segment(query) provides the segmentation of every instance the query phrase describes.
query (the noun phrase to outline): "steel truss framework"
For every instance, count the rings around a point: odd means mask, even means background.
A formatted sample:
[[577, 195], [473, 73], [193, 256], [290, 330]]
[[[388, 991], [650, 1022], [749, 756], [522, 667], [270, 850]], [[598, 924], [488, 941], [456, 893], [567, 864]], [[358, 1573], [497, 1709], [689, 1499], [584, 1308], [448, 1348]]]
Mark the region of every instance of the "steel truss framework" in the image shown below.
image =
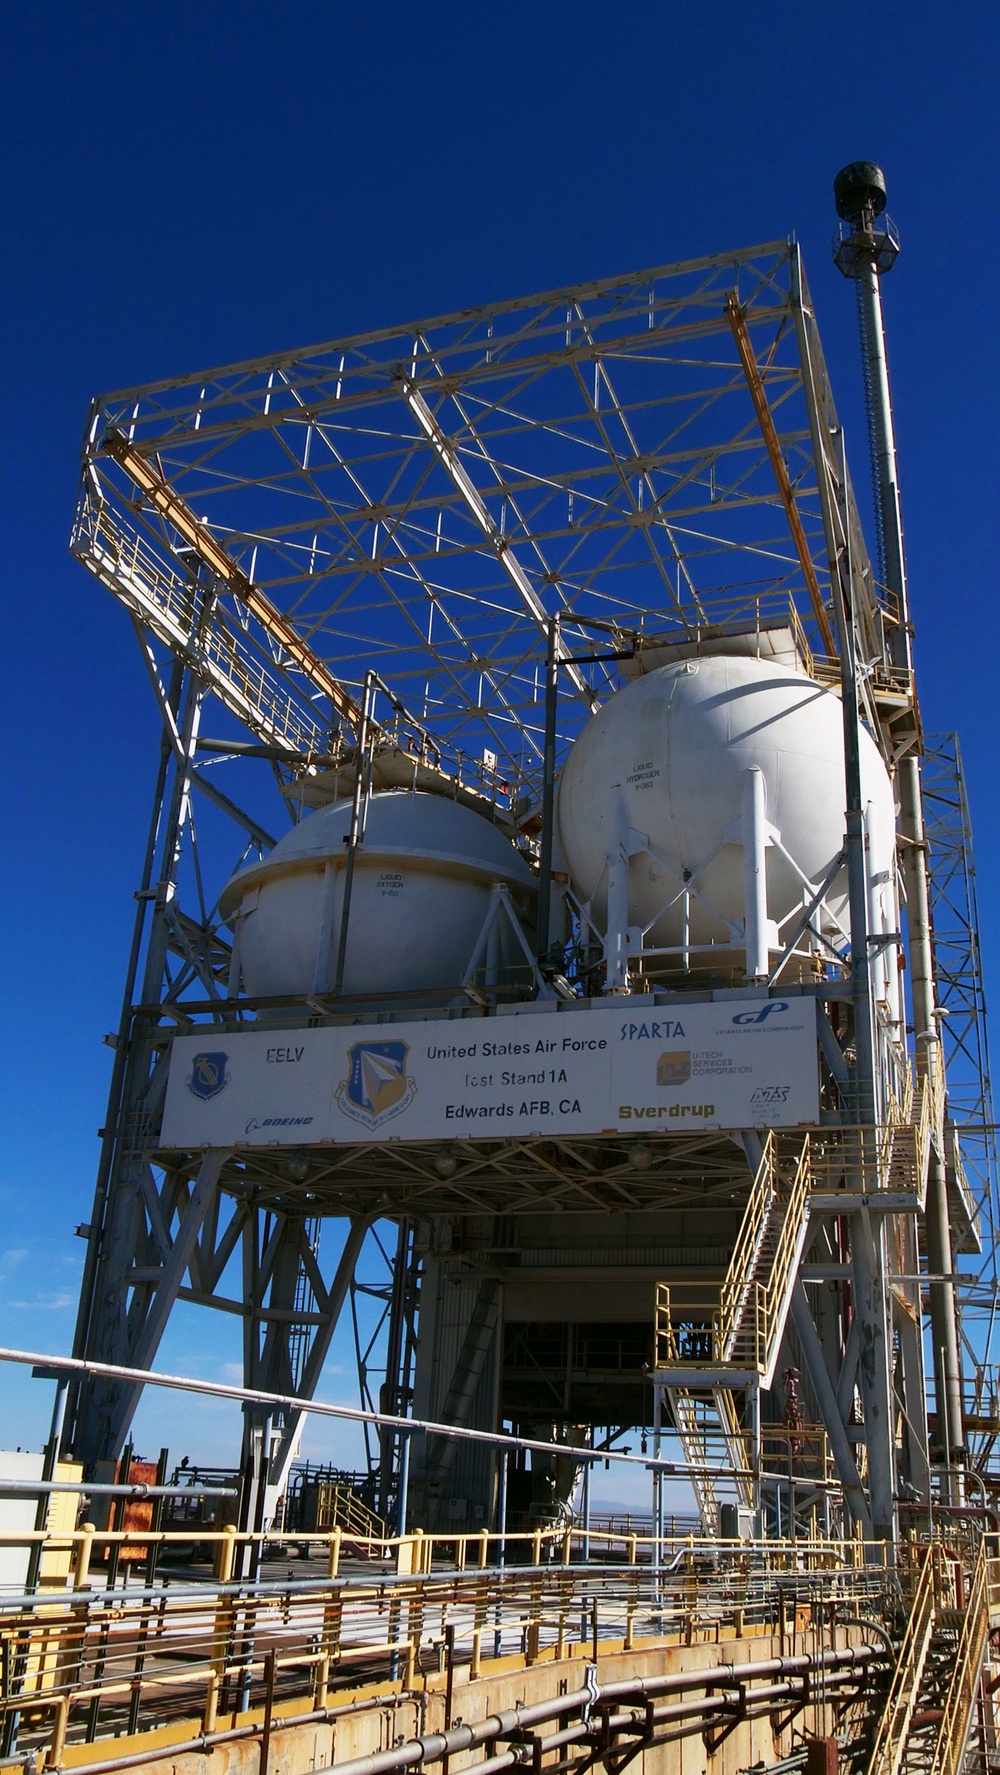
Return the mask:
[[[435, 749], [493, 793], [495, 779], [531, 793], [541, 762], [540, 700], [546, 618], [563, 611], [563, 653], [605, 652], [566, 612], [679, 638], [721, 621], [772, 616], [793, 600], [816, 652], [830, 652], [829, 525], [824, 521], [837, 420], [796, 247], [780, 243], [481, 309], [129, 391], [96, 401], [88, 424], [84, 482], [72, 546], [148, 632], [191, 666], [238, 720], [283, 752], [281, 767], [300, 775], [350, 728], [366, 671], [374, 665], [412, 719], [385, 712], [405, 741], [418, 723]], [[137, 484], [128, 464], [149, 463], [239, 571], [239, 582], [198, 573], [205, 552], [176, 528], [177, 510]], [[841, 489], [858, 582], [864, 660], [883, 658], [885, 597], [874, 586], [853, 503]], [[276, 606], [348, 693], [337, 708], [259, 617], [248, 584]], [[564, 743], [616, 677], [608, 664], [570, 665], [562, 721]], [[484, 776], [483, 749], [499, 760]]]
[[[890, 758], [918, 738], [910, 674], [892, 663], [900, 612], [872, 574], [844, 461], [842, 440], [797, 247], [782, 242], [510, 302], [123, 392], [92, 406], [72, 550], [129, 611], [162, 720], [162, 739], [80, 1307], [75, 1353], [135, 1367], [151, 1364], [176, 1299], [240, 1315], [248, 1385], [312, 1393], [367, 1235], [379, 1218], [725, 1205], [748, 1191], [747, 1154], [724, 1136], [665, 1136], [650, 1159], [625, 1140], [479, 1143], [444, 1177], [427, 1147], [167, 1155], [156, 1148], [172, 1031], [205, 1022], [231, 1029], [255, 1013], [239, 993], [217, 891], [247, 853], [265, 853], [284, 824], [343, 790], [374, 666], [374, 747], [392, 781], [427, 783], [490, 806], [531, 856], [543, 797], [543, 698], [548, 648], [561, 660], [556, 753], [562, 756], [593, 708], [621, 682], [615, 657], [654, 643], [784, 624], [816, 671], [832, 674], [837, 608], [851, 635], [862, 715]], [[77, 1453], [91, 1462], [121, 1446], [139, 1391], [96, 1381], [78, 1390], [72, 1436]], [[415, 1301], [412, 1279], [398, 1300], [385, 1285], [385, 1397], [406, 1401]], [[274, 1426], [270, 1480], [279, 1484], [296, 1445], [297, 1413]], [[291, 1025], [344, 1013], [329, 997], [269, 1007]], [[317, 1252], [316, 1223], [334, 1217], [347, 1229], [332, 1270]], [[360, 1377], [383, 1360], [358, 1331]]]
[[980, 1229], [981, 1262], [969, 1262], [962, 1275], [961, 1295], [966, 1319], [987, 1320], [988, 1336], [969, 1351], [977, 1365], [989, 1361], [998, 1299], [997, 1244], [998, 1216], [998, 1162], [971, 820], [958, 735], [930, 736], [925, 745], [922, 776], [934, 930], [934, 945], [942, 1040], [947, 1059], [949, 1121], [958, 1140], [952, 1167], [952, 1189], [967, 1186]]

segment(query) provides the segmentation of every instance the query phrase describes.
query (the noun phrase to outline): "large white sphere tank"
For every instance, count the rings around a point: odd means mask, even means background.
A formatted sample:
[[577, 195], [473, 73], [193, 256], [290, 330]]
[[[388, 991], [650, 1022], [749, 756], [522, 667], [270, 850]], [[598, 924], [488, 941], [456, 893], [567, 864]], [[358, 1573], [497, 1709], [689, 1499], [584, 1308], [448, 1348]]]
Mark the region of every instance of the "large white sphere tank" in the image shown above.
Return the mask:
[[[415, 1009], [438, 989], [443, 1003], [459, 986], [487, 916], [493, 884], [505, 884], [520, 917], [532, 917], [536, 888], [530, 870], [501, 830], [477, 812], [437, 795], [391, 790], [370, 797], [363, 843], [357, 848], [351, 895], [343, 992], [348, 996], [422, 994]], [[252, 998], [332, 992], [336, 979], [351, 808], [341, 801], [306, 817], [277, 843], [265, 859], [237, 872], [223, 890], [219, 906], [224, 919], [233, 926], [244, 987]], [[504, 919], [491, 951], [492, 966], [500, 972], [525, 960]]]
[[[649, 841], [629, 862], [629, 924], [648, 928], [645, 942], [654, 946], [680, 945], [685, 940], [682, 890], [689, 879], [689, 967], [740, 969], [742, 959], [726, 922], [742, 927], [744, 912], [744, 856], [738, 839], [747, 774], [755, 766], [764, 774], [767, 822], [781, 837], [766, 850], [767, 915], [778, 927], [809, 898], [805, 882], [821, 885], [845, 844], [846, 810], [842, 709], [838, 696], [796, 670], [755, 657], [703, 656], [659, 668], [617, 692], [589, 721], [569, 753], [558, 790], [558, 831], [574, 890], [606, 919], [609, 848], [614, 820], [614, 797], [623, 794], [630, 826]], [[870, 840], [869, 869], [874, 874], [892, 870], [895, 818], [891, 781], [873, 739], [861, 731], [861, 774]], [[841, 950], [849, 927], [846, 869], [841, 869], [826, 900], [830, 911], [820, 915], [824, 933]], [[651, 960], [646, 972], [671, 972], [684, 964], [678, 955]], [[784, 938], [771, 929], [771, 954]]]

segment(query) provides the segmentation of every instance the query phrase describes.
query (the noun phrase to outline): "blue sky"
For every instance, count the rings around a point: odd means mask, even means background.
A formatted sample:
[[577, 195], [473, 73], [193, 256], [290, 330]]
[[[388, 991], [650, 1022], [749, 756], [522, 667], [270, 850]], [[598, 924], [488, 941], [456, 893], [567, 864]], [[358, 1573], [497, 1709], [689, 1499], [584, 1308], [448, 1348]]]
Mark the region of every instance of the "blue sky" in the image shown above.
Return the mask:
[[[559, 284], [796, 233], [801, 241], [858, 485], [868, 485], [853, 296], [830, 262], [833, 175], [846, 160], [871, 156], [885, 166], [903, 254], [884, 288], [921, 692], [928, 729], [960, 728], [971, 787], [986, 947], [994, 1000], [1000, 987], [995, 772], [997, 398], [998, 12], [985, 4], [870, 4], [862, 13], [776, 1], [763, 8], [508, 1], [502, 8], [439, 3], [219, 0], [158, 5], [41, 3], [6, 10], [2, 89], [4, 420], [1, 430], [5, 630], [5, 1057], [0, 1219], [0, 1340], [53, 1351], [68, 1348], [82, 1248], [71, 1229], [88, 1216], [110, 1055], [100, 1036], [114, 1026], [154, 765], [155, 713], [125, 614], [66, 554], [85, 407], [95, 391]], [[236, 1353], [191, 1313], [173, 1326], [160, 1364], [222, 1374]], [[49, 1390], [3, 1375], [0, 1443], [38, 1446]]]

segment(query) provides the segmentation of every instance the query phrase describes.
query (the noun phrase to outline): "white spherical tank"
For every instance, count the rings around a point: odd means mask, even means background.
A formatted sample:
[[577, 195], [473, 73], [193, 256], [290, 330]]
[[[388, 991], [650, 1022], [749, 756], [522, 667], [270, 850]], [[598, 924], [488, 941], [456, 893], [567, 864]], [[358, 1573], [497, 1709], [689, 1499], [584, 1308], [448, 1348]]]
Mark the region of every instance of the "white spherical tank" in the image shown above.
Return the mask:
[[[842, 712], [839, 697], [800, 672], [754, 657], [707, 656], [661, 667], [617, 692], [587, 724], [569, 754], [558, 790], [558, 830], [573, 887], [603, 922], [607, 915], [609, 849], [626, 811], [633, 853], [628, 866], [628, 924], [645, 929], [647, 946], [688, 946], [690, 968], [742, 967], [733, 932], [744, 920], [744, 852], [741, 837], [748, 773], [758, 769], [763, 775], [765, 816], [775, 835], [764, 853], [770, 954], [783, 942], [782, 927], [830, 871], [845, 841], [846, 805]], [[862, 731], [862, 781], [869, 833], [871, 874], [892, 871], [895, 815], [891, 781], [873, 739]], [[837, 875], [819, 917], [825, 934], [841, 950], [849, 929], [846, 868]], [[669, 972], [684, 965], [678, 955], [659, 958], [646, 972]]]
[[[520, 918], [533, 917], [536, 886], [528, 866], [501, 831], [483, 816], [455, 802], [423, 792], [389, 791], [371, 796], [363, 841], [357, 848], [350, 904], [343, 991], [345, 995], [424, 994], [440, 989], [446, 1001], [460, 983], [483, 926], [494, 884], [505, 884]], [[223, 918], [233, 926], [244, 987], [252, 998], [330, 992], [336, 981], [351, 807], [343, 801], [306, 817], [280, 840], [267, 857], [232, 876], [219, 903]], [[491, 964], [500, 972], [525, 960], [504, 918], [491, 948]]]

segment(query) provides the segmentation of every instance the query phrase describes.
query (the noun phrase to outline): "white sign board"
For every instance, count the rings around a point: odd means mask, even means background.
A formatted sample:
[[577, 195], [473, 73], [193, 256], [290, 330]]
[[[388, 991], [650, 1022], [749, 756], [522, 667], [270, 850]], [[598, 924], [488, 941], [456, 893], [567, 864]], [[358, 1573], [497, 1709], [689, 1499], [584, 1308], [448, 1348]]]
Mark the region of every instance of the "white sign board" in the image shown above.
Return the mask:
[[160, 1145], [166, 1149], [241, 1145], [347, 1143], [566, 1134], [786, 1127], [819, 1120], [816, 1009], [812, 998], [742, 996], [700, 1003], [629, 1007], [627, 999], [596, 1001], [588, 1008], [529, 1010], [510, 1015], [298, 1030], [248, 1030], [222, 1036], [210, 1030], [174, 1039]]

